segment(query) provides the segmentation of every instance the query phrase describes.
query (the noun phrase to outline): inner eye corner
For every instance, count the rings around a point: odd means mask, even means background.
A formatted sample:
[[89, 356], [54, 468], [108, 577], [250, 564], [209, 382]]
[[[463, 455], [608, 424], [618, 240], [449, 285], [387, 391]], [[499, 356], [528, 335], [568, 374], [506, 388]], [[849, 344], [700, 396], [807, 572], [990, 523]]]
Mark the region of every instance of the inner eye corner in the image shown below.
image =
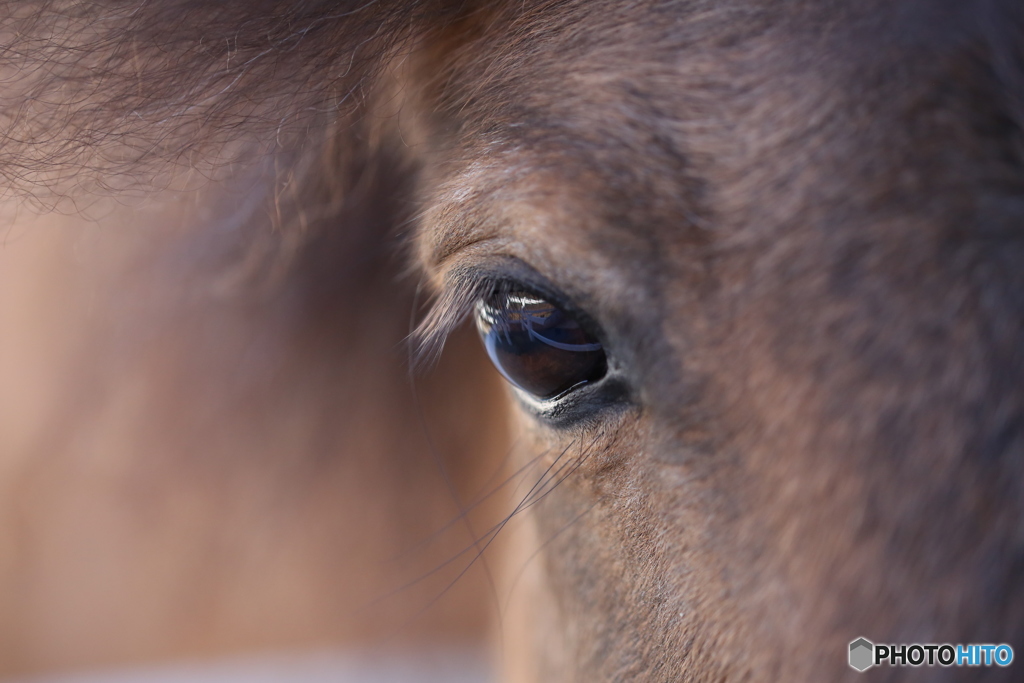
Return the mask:
[[562, 398], [585, 386], [598, 382], [606, 376], [609, 367], [603, 343], [566, 306], [528, 289], [505, 285], [495, 287], [477, 300], [475, 307], [476, 325], [488, 354], [496, 368], [511, 384], [535, 399], [548, 402]]

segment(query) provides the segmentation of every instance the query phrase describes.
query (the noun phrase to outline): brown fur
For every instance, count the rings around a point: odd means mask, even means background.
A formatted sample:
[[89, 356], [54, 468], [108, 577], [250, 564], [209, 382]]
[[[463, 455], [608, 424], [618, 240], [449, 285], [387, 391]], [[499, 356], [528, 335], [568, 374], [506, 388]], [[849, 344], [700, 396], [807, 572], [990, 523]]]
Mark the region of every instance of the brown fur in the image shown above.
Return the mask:
[[[292, 515], [299, 527], [361, 508], [390, 518], [396, 544], [415, 522], [442, 518], [447, 484], [426, 485], [406, 459], [432, 449], [412, 433], [396, 342], [404, 333], [414, 289], [389, 254], [412, 251], [438, 297], [420, 332], [435, 347], [465, 316], [486, 273], [535, 279], [564, 294], [599, 324], [618, 376], [614, 397], [547, 415], [509, 404], [479, 372], [480, 354], [449, 353], [430, 405], [463, 401], [436, 446], [468, 488], [504, 451], [503, 412], [512, 419], [529, 523], [509, 545], [500, 588], [505, 672], [513, 680], [835, 680], [858, 675], [845, 666], [845, 644], [861, 634], [879, 642], [1007, 642], [1024, 652], [1022, 477], [1024, 274], [1019, 230], [1024, 211], [1024, 14], [1013, 2], [732, 2], [342, 3], [259, 3], [244, 9], [167, 0], [155, 3], [30, 4], [2, 24], [11, 44], [0, 70], [19, 74], [2, 108], [12, 142], [2, 149], [11, 192], [72, 201], [104, 186], [189, 187], [197, 182], [167, 169], [200, 169], [212, 176], [194, 214], [168, 218], [159, 238], [111, 245], [86, 268], [110, 274], [94, 296], [105, 312], [82, 323], [62, 353], [71, 371], [63, 414], [40, 410], [47, 438], [13, 438], [27, 469], [11, 486], [27, 498], [21, 536], [54, 554], [12, 550], [8, 586], [35, 579], [64, 552], [62, 504], [74, 498], [85, 453], [117, 453], [97, 472], [152, 489], [144, 508], [191, 490], [203, 501], [194, 519], [221, 518], [218, 508], [284, 494], [330, 501], [331, 483], [353, 487], [351, 507], [288, 501], [267, 517], [270, 528]], [[262, 642], [241, 629], [240, 607], [225, 607], [220, 641], [200, 629], [196, 642], [167, 646], [167, 634], [217, 622], [201, 612], [110, 658]], [[1013, 669], [881, 669], [875, 679], [1015, 680]], [[358, 471], [376, 495], [337, 468], [362, 451], [393, 465]], [[229, 520], [216, 523], [222, 538], [259, 544], [260, 530]], [[363, 524], [341, 523], [309, 546], [337, 534], [342, 548], [359, 548]], [[380, 630], [356, 619], [332, 632], [365, 638]], [[7, 618], [12, 631], [42, 608], [29, 600]], [[349, 576], [372, 571], [376, 551], [365, 551]], [[471, 521], [465, 531], [487, 544], [489, 522]], [[310, 571], [332, 566], [319, 551], [307, 551]], [[222, 570], [240, 551], [190, 574]], [[42, 649], [59, 630], [50, 627], [33, 641]], [[340, 590], [319, 578], [309, 595]], [[174, 583], [139, 584], [147, 596]]]

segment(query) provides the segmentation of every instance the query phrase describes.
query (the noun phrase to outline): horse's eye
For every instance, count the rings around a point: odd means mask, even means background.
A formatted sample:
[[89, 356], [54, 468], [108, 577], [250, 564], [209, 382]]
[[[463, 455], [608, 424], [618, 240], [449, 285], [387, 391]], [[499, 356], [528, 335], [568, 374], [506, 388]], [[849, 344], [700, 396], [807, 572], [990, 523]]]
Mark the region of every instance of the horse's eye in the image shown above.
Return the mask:
[[607, 372], [606, 356], [601, 344], [568, 313], [548, 301], [530, 294], [513, 292], [494, 295], [477, 303], [476, 310], [477, 325], [491, 360], [502, 374], [517, 387], [541, 399], [555, 398], [580, 385], [601, 379]]

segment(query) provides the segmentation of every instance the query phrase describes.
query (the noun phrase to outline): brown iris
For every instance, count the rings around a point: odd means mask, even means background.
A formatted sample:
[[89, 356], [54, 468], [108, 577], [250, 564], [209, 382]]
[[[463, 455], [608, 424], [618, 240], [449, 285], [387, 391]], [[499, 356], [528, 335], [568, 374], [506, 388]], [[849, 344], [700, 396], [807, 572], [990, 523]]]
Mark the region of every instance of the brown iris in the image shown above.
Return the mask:
[[477, 303], [476, 312], [477, 325], [489, 355], [498, 370], [517, 387], [541, 399], [555, 398], [582, 384], [599, 380], [607, 373], [607, 361], [602, 345], [568, 313], [550, 302], [530, 294], [514, 292], [494, 295]]

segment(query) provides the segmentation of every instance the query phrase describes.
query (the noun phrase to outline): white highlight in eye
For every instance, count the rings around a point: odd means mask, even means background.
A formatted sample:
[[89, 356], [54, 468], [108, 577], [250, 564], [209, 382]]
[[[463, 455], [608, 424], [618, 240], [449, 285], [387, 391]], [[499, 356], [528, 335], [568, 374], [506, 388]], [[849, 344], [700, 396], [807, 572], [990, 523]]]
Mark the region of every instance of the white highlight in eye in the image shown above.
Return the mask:
[[[533, 325], [542, 325], [552, 315], [558, 312], [557, 308], [549, 302], [526, 294], [509, 294], [504, 297], [505, 302], [519, 304], [518, 311], [507, 306], [499, 307], [489, 305], [482, 299], [477, 302], [475, 307], [478, 329], [486, 338], [488, 327], [495, 329], [508, 340], [512, 323], [522, 323], [530, 338], [557, 349], [576, 352], [599, 351], [604, 347], [600, 343], [572, 344], [556, 341], [537, 331]], [[564, 324], [578, 326], [574, 321], [569, 320]], [[526, 309], [533, 306], [531, 310]]]

